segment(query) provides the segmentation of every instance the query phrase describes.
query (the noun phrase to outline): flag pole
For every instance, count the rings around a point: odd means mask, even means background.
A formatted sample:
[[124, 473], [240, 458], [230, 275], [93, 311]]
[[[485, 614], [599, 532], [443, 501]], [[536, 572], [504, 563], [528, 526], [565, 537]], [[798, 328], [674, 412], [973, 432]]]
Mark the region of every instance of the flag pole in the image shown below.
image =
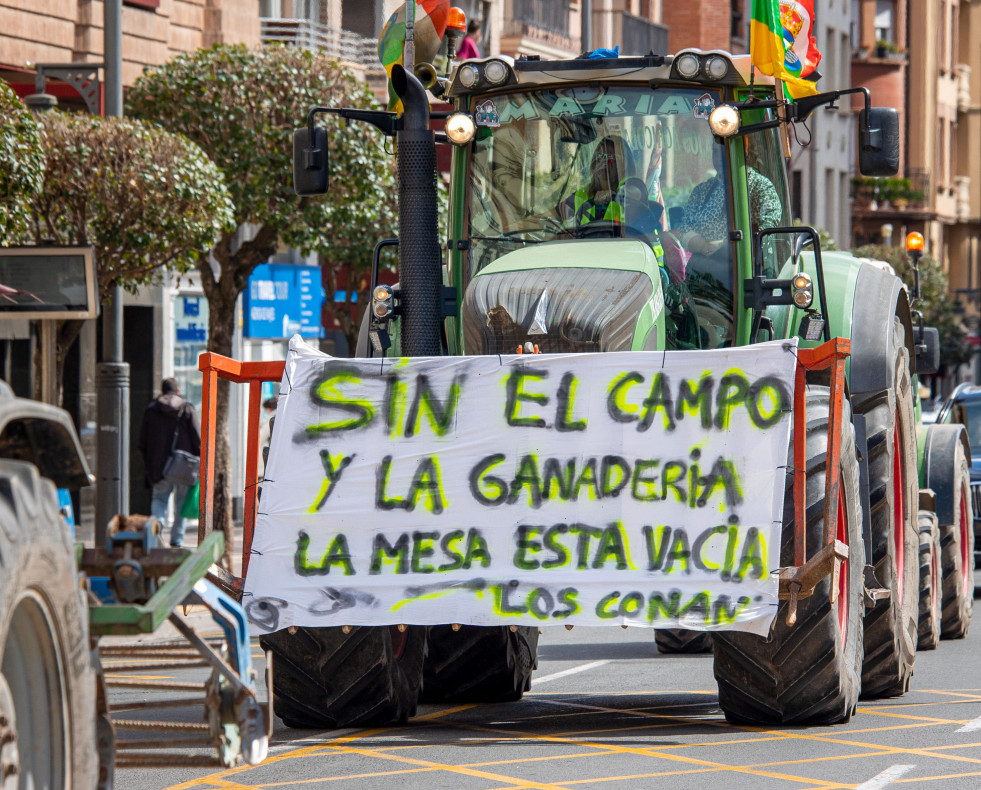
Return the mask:
[[[788, 104], [784, 101], [777, 105], [777, 113], [778, 117], [782, 122], [780, 125], [780, 129], [783, 151], [783, 155], [786, 160], [790, 160], [791, 156], [791, 149], [789, 135], [787, 128], [788, 116], [787, 114]], [[782, 100], [786, 99], [786, 94], [783, 80], [775, 77], [774, 81], [775, 87], [775, 98]]]

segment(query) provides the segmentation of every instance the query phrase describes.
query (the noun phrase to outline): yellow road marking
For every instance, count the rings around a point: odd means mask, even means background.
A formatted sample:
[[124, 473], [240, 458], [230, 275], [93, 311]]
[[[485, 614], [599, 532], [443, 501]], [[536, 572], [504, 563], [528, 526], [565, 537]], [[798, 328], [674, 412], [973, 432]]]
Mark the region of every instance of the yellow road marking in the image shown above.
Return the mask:
[[[192, 788], [203, 788], [224, 781], [226, 777], [253, 770], [256, 766], [244, 764], [205, 776], [189, 780], [179, 784], [171, 786], [166, 790], [188, 790]], [[319, 749], [323, 748], [323, 742], [269, 757], [262, 764], [263, 768], [282, 761], [315, 755]], [[376, 729], [365, 730], [346, 736], [341, 736], [336, 740], [340, 743], [346, 743], [362, 738], [370, 737], [387, 732], [394, 728], [374, 728]]]
[[902, 783], [932, 781], [947, 780], [970, 777], [981, 776], [981, 772], [972, 772], [970, 773], [953, 774], [945, 775], [940, 775], [893, 780], [897, 783]]
[[940, 724], [963, 724], [970, 720], [961, 719], [957, 720], [932, 717], [915, 716], [907, 714], [899, 714], [873, 709], [859, 709], [859, 713], [895, 718], [906, 719], [924, 722]]
[[[750, 767], [737, 766], [664, 752], [657, 747], [627, 747], [610, 744], [592, 742], [518, 731], [510, 731], [508, 736], [521, 735], [520, 739], [569, 744], [619, 753], [656, 757], [661, 759], [723, 770], [797, 782], [821, 782], [819, 780], [772, 772], [756, 770]], [[467, 729], [480, 731], [497, 732], [492, 729], [475, 725], [457, 725]], [[827, 781], [828, 786], [836, 784]]]
[[551, 783], [543, 783], [504, 776], [498, 774], [470, 769], [464, 767], [394, 755], [379, 750], [342, 746], [333, 746], [328, 743], [327, 748], [331, 750], [405, 763], [473, 777], [502, 782], [509, 787], [534, 788], [538, 790], [563, 790], [563, 786]]

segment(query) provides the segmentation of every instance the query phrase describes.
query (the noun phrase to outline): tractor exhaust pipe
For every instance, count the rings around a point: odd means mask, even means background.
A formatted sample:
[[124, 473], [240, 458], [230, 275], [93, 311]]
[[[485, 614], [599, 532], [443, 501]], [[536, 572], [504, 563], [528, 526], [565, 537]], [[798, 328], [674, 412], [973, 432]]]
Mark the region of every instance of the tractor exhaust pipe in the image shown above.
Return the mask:
[[397, 134], [399, 194], [399, 267], [401, 323], [401, 351], [404, 356], [437, 356], [441, 354], [441, 258], [437, 211], [435, 137], [430, 125], [429, 103], [423, 85], [415, 75], [400, 65], [395, 65], [391, 77], [393, 86], [403, 105], [402, 125]]

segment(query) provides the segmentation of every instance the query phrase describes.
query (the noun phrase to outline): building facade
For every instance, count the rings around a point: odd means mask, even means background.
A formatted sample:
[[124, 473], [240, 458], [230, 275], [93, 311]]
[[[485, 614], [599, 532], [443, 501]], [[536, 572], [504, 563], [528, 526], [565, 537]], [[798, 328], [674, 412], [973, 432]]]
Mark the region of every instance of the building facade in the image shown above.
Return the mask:
[[[839, 248], [848, 249], [851, 241], [851, 224], [850, 185], [855, 165], [856, 115], [850, 102], [846, 100], [834, 107], [817, 109], [804, 124], [794, 124], [789, 175], [794, 217], [826, 232]], [[852, 4], [847, 0], [815, 0], [813, 34], [822, 57], [817, 69], [821, 76], [817, 83], [818, 90], [825, 91], [848, 88], [862, 84], [851, 68], [851, 42]]]

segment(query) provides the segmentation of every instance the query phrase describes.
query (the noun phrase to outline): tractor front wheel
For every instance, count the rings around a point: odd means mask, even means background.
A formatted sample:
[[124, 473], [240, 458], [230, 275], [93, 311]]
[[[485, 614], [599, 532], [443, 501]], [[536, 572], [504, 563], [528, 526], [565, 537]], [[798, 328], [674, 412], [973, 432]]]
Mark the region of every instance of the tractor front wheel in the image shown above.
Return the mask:
[[421, 701], [429, 703], [452, 702], [506, 702], [519, 700], [530, 687], [532, 673], [537, 664], [537, 648], [539, 633], [538, 627], [521, 626], [512, 631], [509, 626], [461, 626], [455, 631], [451, 625], [439, 625], [428, 628], [428, 654], [426, 660]]
[[[840, 431], [839, 494], [834, 527], [836, 538], [849, 546], [848, 559], [841, 565], [836, 602], [830, 603], [832, 577], [827, 577], [817, 584], [812, 595], [798, 601], [796, 625], [787, 626], [788, 602], [781, 601], [768, 638], [734, 632], [713, 632], [714, 670], [719, 689], [719, 701], [726, 718], [732, 722], [759, 724], [830, 724], [849, 721], [859, 697], [863, 647], [862, 622], [864, 547], [861, 535], [861, 515], [858, 465], [848, 402], [843, 403]], [[809, 384], [807, 392], [806, 479], [806, 556], [811, 557], [823, 546], [826, 466], [830, 404], [828, 388]], [[794, 514], [793, 473], [787, 475], [784, 503], [781, 565], [788, 566], [794, 562]], [[791, 446], [787, 469], [794, 466]]]
[[405, 723], [415, 713], [421, 684], [426, 642], [424, 626], [410, 626], [402, 631], [397, 626], [352, 627], [347, 634], [342, 627], [300, 627], [292, 634], [285, 629], [260, 637], [260, 646], [272, 651], [275, 695], [274, 710], [287, 726], [297, 728], [329, 728], [376, 726]]
[[918, 538], [915, 521], [918, 487], [912, 387], [903, 324], [895, 318], [889, 358], [893, 385], [887, 389], [855, 396], [855, 412], [864, 414], [866, 421], [871, 529], [871, 563], [878, 584], [890, 590], [889, 598], [877, 602], [865, 615], [865, 654], [862, 679], [862, 695], [866, 698], [897, 696], [907, 692], [912, 675], [918, 636]]

